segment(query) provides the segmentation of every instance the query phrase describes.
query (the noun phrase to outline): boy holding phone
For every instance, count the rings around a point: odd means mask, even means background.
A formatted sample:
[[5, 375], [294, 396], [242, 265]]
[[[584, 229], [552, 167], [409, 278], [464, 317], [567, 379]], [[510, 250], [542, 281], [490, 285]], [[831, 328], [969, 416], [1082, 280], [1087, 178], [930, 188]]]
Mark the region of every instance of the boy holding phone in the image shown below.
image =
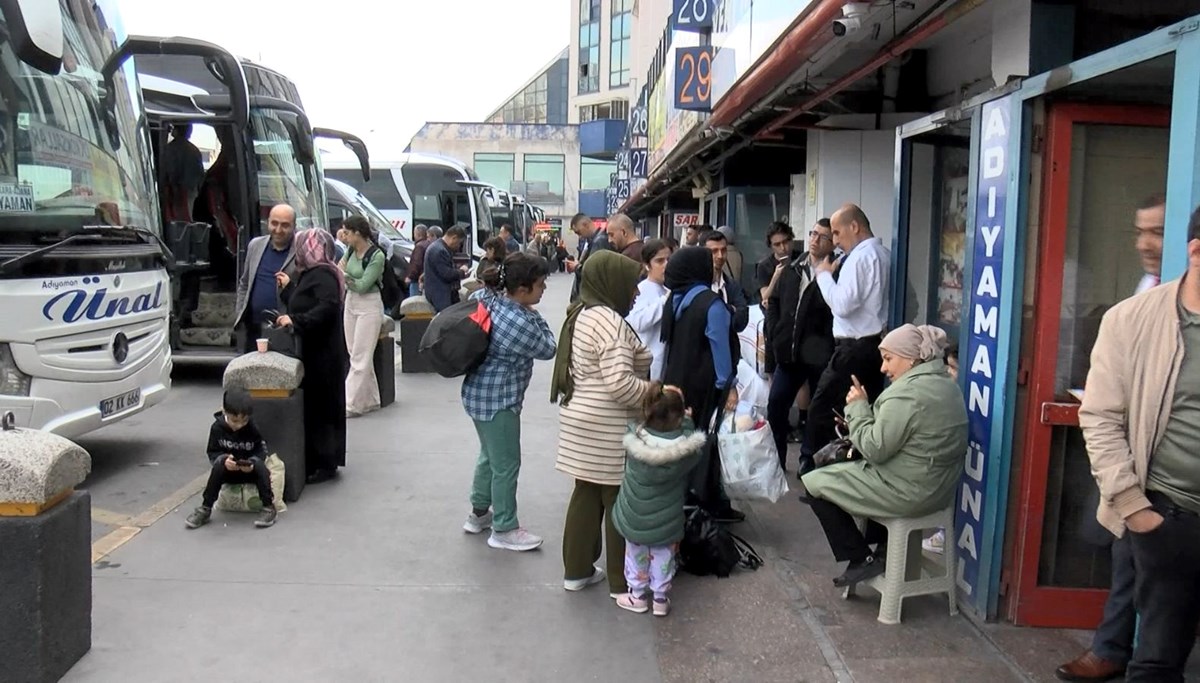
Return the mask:
[[205, 525], [210, 519], [213, 507], [224, 484], [255, 483], [264, 508], [254, 524], [258, 529], [273, 526], [277, 516], [270, 484], [270, 474], [265, 462], [267, 456], [266, 443], [252, 420], [252, 404], [249, 394], [245, 390], [233, 389], [224, 393], [223, 410], [215, 413], [207, 448], [207, 454], [212, 466], [201, 504], [186, 520], [186, 526], [193, 529]]

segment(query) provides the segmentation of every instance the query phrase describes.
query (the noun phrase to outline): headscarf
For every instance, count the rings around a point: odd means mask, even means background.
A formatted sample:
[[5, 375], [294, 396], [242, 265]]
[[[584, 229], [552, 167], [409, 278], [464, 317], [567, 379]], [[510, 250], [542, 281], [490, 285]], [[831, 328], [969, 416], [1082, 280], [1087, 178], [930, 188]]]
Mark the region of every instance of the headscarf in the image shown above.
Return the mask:
[[907, 359], [924, 362], [941, 357], [948, 344], [947, 334], [938, 327], [927, 325], [918, 326], [911, 324], [905, 324], [886, 335], [880, 344], [879, 349]]
[[573, 393], [574, 385], [570, 370], [575, 325], [580, 312], [585, 309], [600, 306], [611, 308], [623, 318], [629, 313], [642, 270], [640, 263], [615, 252], [603, 250], [594, 253], [588, 258], [581, 276], [580, 296], [569, 308], [559, 338], [554, 367], [551, 390], [551, 402], [558, 402], [561, 395], [561, 405], [567, 405]]
[[675, 318], [676, 302], [681, 301], [695, 286], [711, 287], [714, 278], [712, 253], [705, 247], [689, 246], [675, 251], [669, 258], [665, 272], [665, 285], [670, 291], [662, 321], [662, 331], [661, 340], [669, 342], [673, 333]]
[[337, 280], [339, 288], [339, 299], [345, 296], [345, 283], [343, 273], [336, 265], [334, 239], [325, 229], [309, 229], [296, 234], [295, 261], [296, 268], [299, 273], [313, 268], [325, 268], [334, 274]]

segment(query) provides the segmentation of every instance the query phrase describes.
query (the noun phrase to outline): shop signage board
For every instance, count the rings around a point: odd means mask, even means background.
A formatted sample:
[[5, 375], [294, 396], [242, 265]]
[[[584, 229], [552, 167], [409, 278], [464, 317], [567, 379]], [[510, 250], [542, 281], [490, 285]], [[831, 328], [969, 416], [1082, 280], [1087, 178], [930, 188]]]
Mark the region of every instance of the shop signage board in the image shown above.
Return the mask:
[[713, 58], [713, 101], [714, 107], [754, 66], [812, 4], [814, 0], [723, 0], [716, 9], [713, 25], [712, 43], [715, 48]]
[[1002, 501], [989, 478], [996, 476], [996, 464], [1002, 456], [1000, 435], [1003, 426], [997, 416], [1005, 374], [1000, 367], [1008, 361], [999, 357], [1000, 323], [1003, 317], [1001, 293], [1007, 276], [1004, 253], [1010, 156], [1012, 95], [986, 103], [982, 106], [975, 192], [975, 215], [972, 253], [970, 332], [962, 367], [966, 368], [966, 395], [968, 419], [968, 449], [955, 512], [954, 548], [958, 555], [958, 588], [981, 613], [987, 612], [994, 555], [995, 519]]
[[695, 226], [699, 224], [699, 213], [673, 213], [673, 226], [676, 231]]

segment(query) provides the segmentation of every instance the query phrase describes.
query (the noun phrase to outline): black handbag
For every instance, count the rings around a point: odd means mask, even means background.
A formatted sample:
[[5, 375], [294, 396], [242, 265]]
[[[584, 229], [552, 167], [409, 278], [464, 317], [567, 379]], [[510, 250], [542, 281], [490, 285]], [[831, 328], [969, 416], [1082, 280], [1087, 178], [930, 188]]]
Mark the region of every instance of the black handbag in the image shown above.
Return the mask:
[[301, 341], [293, 326], [275, 326], [275, 320], [279, 314], [275, 311], [268, 311], [269, 320], [262, 325], [262, 336], [267, 339], [269, 350], [298, 359], [302, 359], [301, 350]]
[[813, 457], [813, 461], [816, 468], [821, 468], [831, 464], [855, 460], [861, 458], [848, 437], [840, 437], [830, 442], [815, 453]]

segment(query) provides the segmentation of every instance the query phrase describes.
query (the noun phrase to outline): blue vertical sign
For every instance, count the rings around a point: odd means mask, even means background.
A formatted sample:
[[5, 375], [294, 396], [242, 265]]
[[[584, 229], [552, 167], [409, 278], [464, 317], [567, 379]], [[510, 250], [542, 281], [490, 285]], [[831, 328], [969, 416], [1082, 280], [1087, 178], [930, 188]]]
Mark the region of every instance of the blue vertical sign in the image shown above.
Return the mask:
[[985, 537], [985, 519], [995, 513], [996, 502], [988, 498], [988, 474], [1000, 453], [992, 437], [999, 392], [1004, 388], [997, 381], [1002, 359], [998, 358], [999, 327], [1004, 269], [1004, 240], [1011, 131], [1011, 96], [985, 103], [982, 107], [975, 205], [971, 283], [970, 333], [965, 356], [969, 444], [955, 517], [955, 548], [958, 555], [958, 586], [970, 602], [986, 612], [986, 605], [979, 600], [986, 592], [984, 563], [992, 563], [991, 548]]

